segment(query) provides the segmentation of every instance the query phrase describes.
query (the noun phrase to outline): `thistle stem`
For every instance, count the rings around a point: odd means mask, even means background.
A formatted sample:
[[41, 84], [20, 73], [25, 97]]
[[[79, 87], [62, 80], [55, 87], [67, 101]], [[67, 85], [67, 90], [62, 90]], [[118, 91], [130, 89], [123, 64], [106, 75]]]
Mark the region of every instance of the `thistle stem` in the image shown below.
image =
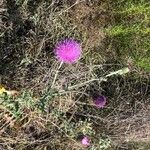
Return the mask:
[[105, 76], [100, 78], [101, 79], [92, 79], [79, 84], [78, 84], [68, 87], [68, 90], [70, 90], [84, 86], [87, 84], [91, 83], [92, 82], [97, 81], [102, 82], [103, 81], [107, 81], [107, 78], [114, 75], [121, 75], [125, 74], [129, 72], [129, 68], [124, 68], [119, 70], [118, 70], [114, 72], [112, 72]]
[[61, 62], [56, 72], [52, 83], [51, 88], [53, 88], [57, 78], [59, 71], [59, 70], [61, 67], [63, 63], [64, 62]]

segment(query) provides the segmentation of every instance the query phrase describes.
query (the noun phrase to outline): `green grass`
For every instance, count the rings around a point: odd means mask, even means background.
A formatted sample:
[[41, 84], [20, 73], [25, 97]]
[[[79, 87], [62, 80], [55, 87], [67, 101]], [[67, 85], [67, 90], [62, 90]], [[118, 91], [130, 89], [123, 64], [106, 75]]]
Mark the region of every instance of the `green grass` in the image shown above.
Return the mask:
[[146, 71], [150, 71], [150, 67], [149, 63], [150, 59], [149, 54], [150, 47], [149, 42], [150, 38], [149, 33], [150, 35], [150, 30], [149, 26], [150, 20], [150, 6], [148, 2], [140, 1], [134, 4], [135, 3], [131, 1], [123, 1], [119, 3], [121, 4], [125, 2], [124, 5], [119, 6], [119, 4], [113, 7], [117, 8], [117, 9], [113, 11], [114, 19], [112, 23], [112, 25], [105, 29], [106, 34], [111, 38], [113, 42], [111, 43], [115, 45], [115, 47], [114, 48], [120, 57], [122, 56], [128, 58], [126, 59], [131, 58], [134, 64], [141, 69], [145, 70]]

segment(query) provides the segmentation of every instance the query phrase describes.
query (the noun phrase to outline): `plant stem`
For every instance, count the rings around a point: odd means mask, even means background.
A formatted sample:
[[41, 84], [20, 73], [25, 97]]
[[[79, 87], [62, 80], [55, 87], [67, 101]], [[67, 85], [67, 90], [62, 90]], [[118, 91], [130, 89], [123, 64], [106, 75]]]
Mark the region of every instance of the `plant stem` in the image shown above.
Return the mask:
[[105, 76], [100, 78], [101, 79], [92, 79], [79, 84], [78, 84], [68, 87], [68, 90], [70, 90], [81, 87], [85, 85], [94, 81], [101, 81], [99, 82], [103, 81], [107, 81], [107, 78], [114, 75], [121, 75], [125, 74], [129, 72], [129, 68], [125, 68], [112, 72]]
[[64, 62], [61, 62], [57, 70], [53, 80], [51, 88], [53, 88], [57, 78], [59, 71], [59, 70], [61, 67], [63, 63]]

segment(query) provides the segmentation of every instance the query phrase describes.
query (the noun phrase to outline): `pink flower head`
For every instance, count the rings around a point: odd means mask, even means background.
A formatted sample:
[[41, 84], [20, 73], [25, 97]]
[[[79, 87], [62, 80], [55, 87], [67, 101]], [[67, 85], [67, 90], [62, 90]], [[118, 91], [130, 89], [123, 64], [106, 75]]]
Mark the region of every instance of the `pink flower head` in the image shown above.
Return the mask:
[[81, 144], [86, 147], [90, 146], [90, 140], [87, 136], [83, 136], [81, 140]]
[[74, 63], [78, 61], [81, 55], [81, 48], [80, 44], [76, 41], [72, 39], [65, 39], [65, 40], [58, 42], [58, 43], [55, 48], [55, 52], [54, 50], [56, 56], [59, 61], [66, 63]]
[[93, 99], [94, 100], [94, 104], [95, 104], [97, 108], [103, 108], [106, 104], [106, 97], [104, 96], [98, 96]]

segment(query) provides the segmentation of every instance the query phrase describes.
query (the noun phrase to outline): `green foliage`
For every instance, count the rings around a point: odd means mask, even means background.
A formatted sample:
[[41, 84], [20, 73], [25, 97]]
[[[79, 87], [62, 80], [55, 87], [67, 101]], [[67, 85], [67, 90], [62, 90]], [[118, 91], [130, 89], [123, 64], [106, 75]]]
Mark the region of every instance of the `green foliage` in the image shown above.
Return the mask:
[[15, 98], [6, 94], [2, 94], [0, 97], [0, 102], [1, 106], [3, 106], [6, 110], [7, 111], [9, 112], [17, 119], [21, 118], [24, 112], [22, 111], [26, 108], [29, 109], [33, 109], [35, 104], [35, 101], [33, 100], [33, 96], [30, 92], [26, 91], [23, 91], [20, 96], [19, 96]]
[[135, 25], [130, 26], [132, 27], [127, 27], [120, 25], [116, 26], [106, 29], [106, 33], [110, 35], [111, 36], [127, 35], [126, 36], [133, 34], [137, 34], [148, 35], [150, 32], [150, 28], [147, 28], [143, 27], [140, 25], [135, 24]]
[[45, 92], [41, 97], [41, 98], [37, 99], [39, 98], [34, 98], [34, 96], [32, 92], [28, 91], [22, 91], [20, 95], [16, 97], [8, 96], [10, 95], [4, 94], [0, 95], [0, 102], [1, 106], [2, 106], [7, 110], [5, 111], [9, 111], [15, 118], [18, 118], [23, 117], [24, 113], [24, 109], [28, 109], [34, 111], [39, 110], [43, 112], [45, 111], [46, 107], [46, 105], [47, 107], [49, 102], [53, 97], [54, 96], [52, 92], [48, 90], [48, 91]]
[[22, 112], [20, 108], [19, 103], [18, 101], [13, 101], [15, 100], [11, 97], [5, 94], [4, 94], [0, 96], [0, 105], [4, 107], [6, 110], [7, 111], [8, 111], [14, 116], [12, 117], [19, 118], [22, 116]]
[[[116, 11], [118, 10], [114, 11], [118, 13], [122, 13], [133, 14], [131, 15], [136, 14], [143, 14], [147, 15], [147, 14], [149, 11], [150, 7], [148, 2], [140, 1], [140, 0], [136, 3], [133, 2], [133, 0], [129, 1], [131, 0], [124, 1], [124, 3], [121, 7], [120, 5], [120, 10]], [[119, 4], [121, 5], [123, 2], [123, 1]]]
[[98, 144], [96, 146], [94, 145], [89, 149], [92, 150], [109, 150], [107, 149], [111, 148], [111, 143], [112, 141], [108, 138], [110, 137], [101, 137], [99, 140]]
[[38, 101], [36, 105], [38, 109], [39, 109], [43, 112], [44, 112], [46, 107], [48, 104], [50, 100], [52, 100], [53, 97], [54, 99], [54, 94], [58, 93], [54, 90], [48, 89], [41, 95], [41, 96]]
[[[150, 61], [149, 54], [150, 46], [149, 42], [150, 38], [150, 29], [149, 25], [150, 21], [149, 19], [150, 15], [150, 6], [144, 1], [139, 1], [135, 3], [134, 4], [134, 1], [127, 0], [129, 1], [122, 1], [119, 3], [120, 5], [114, 5], [114, 9], [113, 13], [115, 20], [116, 21], [112, 23], [112, 25], [105, 29], [105, 31], [108, 36], [108, 37], [112, 39], [112, 44], [117, 53], [119, 58], [117, 59], [121, 58], [121, 60], [125, 61], [124, 57], [125, 58], [132, 58], [133, 61], [137, 66], [146, 71], [150, 71], [150, 67], [148, 62]], [[125, 5], [122, 5], [120, 4], [124, 4]]]

